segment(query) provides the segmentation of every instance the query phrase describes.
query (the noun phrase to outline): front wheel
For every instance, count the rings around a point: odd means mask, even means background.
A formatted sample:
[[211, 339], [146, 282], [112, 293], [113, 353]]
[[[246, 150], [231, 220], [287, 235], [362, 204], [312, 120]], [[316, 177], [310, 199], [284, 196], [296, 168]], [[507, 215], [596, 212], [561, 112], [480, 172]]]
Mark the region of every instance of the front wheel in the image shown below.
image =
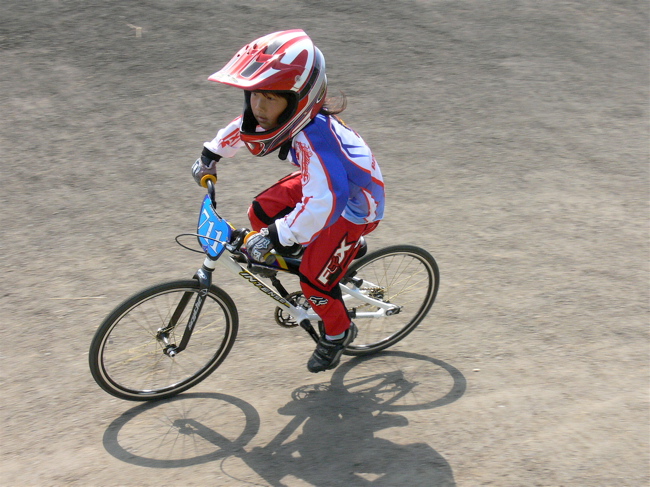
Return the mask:
[[202, 291], [197, 280], [184, 280], [165, 283], [148, 288], [130, 298], [117, 307], [101, 324], [92, 341], [89, 354], [89, 363], [92, 376], [100, 387], [110, 394], [122, 399], [141, 401], [168, 398], [192, 387], [208, 377], [224, 360], [234, 344], [238, 329], [238, 315], [234, 302], [224, 291], [214, 286], [209, 289], [185, 350], [176, 351], [183, 340], [190, 317], [198, 311], [197, 298]]
[[382, 313], [377, 306], [365, 303], [349, 296], [344, 297], [347, 306], [359, 331], [357, 339], [343, 352], [348, 355], [366, 355], [386, 349], [401, 340], [416, 328], [429, 311], [437, 295], [439, 284], [439, 271], [436, 261], [426, 250], [410, 245], [394, 245], [372, 252], [353, 263], [342, 282], [351, 287], [356, 287], [363, 294], [371, 298], [396, 305], [400, 311], [394, 314]]

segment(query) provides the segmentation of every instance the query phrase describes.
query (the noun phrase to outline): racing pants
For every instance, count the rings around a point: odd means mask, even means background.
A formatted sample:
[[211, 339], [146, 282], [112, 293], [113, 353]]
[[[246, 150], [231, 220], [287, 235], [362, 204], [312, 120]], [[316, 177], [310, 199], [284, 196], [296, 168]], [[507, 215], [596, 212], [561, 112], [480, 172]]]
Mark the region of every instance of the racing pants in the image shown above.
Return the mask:
[[[340, 334], [349, 328], [351, 321], [344, 304], [338, 283], [344, 275], [359, 249], [360, 238], [374, 230], [379, 223], [355, 224], [341, 217], [335, 223], [320, 232], [317, 236], [305, 249], [299, 271], [302, 292], [311, 303], [313, 309], [323, 322], [326, 334], [332, 336]], [[256, 196], [247, 213], [253, 230], [258, 231], [290, 213], [302, 199], [301, 172], [295, 172], [282, 179], [272, 186]]]

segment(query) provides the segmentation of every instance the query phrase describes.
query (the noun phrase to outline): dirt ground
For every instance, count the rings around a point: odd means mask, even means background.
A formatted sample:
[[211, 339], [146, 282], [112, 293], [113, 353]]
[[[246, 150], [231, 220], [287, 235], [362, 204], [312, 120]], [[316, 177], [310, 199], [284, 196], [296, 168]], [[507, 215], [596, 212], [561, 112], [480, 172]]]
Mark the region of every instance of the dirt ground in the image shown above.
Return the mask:
[[[2, 0], [0, 7], [0, 259], [2, 272], [0, 320], [5, 338], [1, 358], [0, 486], [646, 486], [650, 483], [649, 410], [649, 137], [648, 3], [640, 0], [499, 0], [223, 1], [189, 0], [128, 1]], [[424, 246], [438, 259], [442, 287], [430, 314], [411, 336], [386, 353], [364, 360], [345, 358], [335, 371], [312, 376], [304, 365], [314, 346], [302, 331], [281, 329], [273, 323], [273, 306], [248, 287], [221, 272], [216, 280], [238, 303], [241, 321], [238, 343], [222, 367], [199, 387], [166, 403], [140, 404], [117, 400], [95, 386], [88, 369], [88, 345], [99, 323], [121, 300], [151, 283], [191, 277], [203, 259], [175, 245], [175, 235], [194, 231], [202, 193], [188, 171], [206, 141], [241, 110], [241, 92], [205, 81], [243, 44], [270, 31], [303, 27], [326, 55], [331, 90], [346, 92], [350, 104], [343, 116], [371, 145], [384, 173], [388, 195], [386, 220], [368, 240], [372, 249], [400, 241]], [[244, 154], [220, 165], [219, 195], [222, 214], [241, 226], [251, 197], [291, 169], [274, 156], [259, 159]]]

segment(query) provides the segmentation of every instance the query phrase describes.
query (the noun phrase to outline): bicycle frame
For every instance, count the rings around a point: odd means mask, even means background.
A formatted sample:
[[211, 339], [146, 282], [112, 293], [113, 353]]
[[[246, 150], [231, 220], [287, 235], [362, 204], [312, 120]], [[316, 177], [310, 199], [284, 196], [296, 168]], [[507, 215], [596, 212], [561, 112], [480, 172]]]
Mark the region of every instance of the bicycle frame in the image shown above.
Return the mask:
[[[202, 264], [191, 279], [166, 281], [143, 289], [122, 302], [105, 318], [94, 335], [89, 352], [89, 366], [94, 379], [100, 387], [113, 396], [130, 400], [155, 400], [171, 397], [196, 385], [215, 371], [232, 350], [240, 327], [240, 316], [236, 303], [226, 290], [228, 286], [212, 284], [218, 262], [228, 272], [243, 279], [274, 303], [274, 322], [285, 328], [301, 326], [315, 341], [320, 342], [324, 326], [318, 314], [321, 297], [301, 292], [296, 280], [311, 251], [302, 259], [279, 255], [260, 263], [251, 258], [243, 242], [249, 230], [235, 228], [217, 214], [213, 184], [209, 185], [208, 194], [202, 201], [196, 233], [178, 235], [175, 240], [183, 247], [203, 255]], [[360, 340], [355, 344], [348, 344], [342, 353], [357, 356], [369, 355], [385, 349], [400, 341], [418, 326], [431, 307], [438, 289], [439, 273], [435, 259], [425, 250], [409, 244], [398, 244], [366, 252], [365, 242], [360, 242], [358, 256], [338, 282], [340, 295], [348, 314], [356, 323]], [[198, 239], [201, 250], [184, 245], [178, 238], [191, 235]]]
[[[230, 244], [233, 227], [216, 213], [216, 202], [213, 185], [208, 183], [208, 193], [203, 200], [197, 230], [198, 240], [207, 257], [195, 276], [206, 293], [212, 282], [212, 274], [218, 262], [230, 272], [244, 279], [281, 307], [317, 341], [319, 337], [310, 322], [321, 320], [313, 310], [296, 306], [286, 299], [288, 294], [276, 277], [270, 279], [276, 289], [269, 286], [250, 270], [255, 267], [275, 271], [285, 272], [296, 275], [299, 261], [278, 257], [275, 265], [267, 265], [250, 261], [246, 255], [239, 251], [239, 244]], [[356, 319], [377, 318], [399, 313], [401, 307], [368, 296], [359, 290], [362, 285], [373, 287], [372, 283], [359, 279], [351, 278], [339, 283], [344, 302], [354, 299], [377, 308], [377, 311], [358, 312], [352, 317]], [[202, 295], [198, 295], [187, 329], [190, 334], [202, 305]], [[230, 255], [223, 256], [225, 249]]]

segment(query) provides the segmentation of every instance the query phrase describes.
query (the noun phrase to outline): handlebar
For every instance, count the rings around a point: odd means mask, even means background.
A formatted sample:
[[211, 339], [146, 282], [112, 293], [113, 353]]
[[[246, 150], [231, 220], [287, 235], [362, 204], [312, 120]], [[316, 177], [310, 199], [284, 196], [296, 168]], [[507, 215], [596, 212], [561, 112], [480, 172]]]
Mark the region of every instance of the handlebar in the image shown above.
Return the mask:
[[202, 186], [205, 181], [205, 186], [211, 201], [212, 206], [216, 211], [217, 202], [216, 204], [215, 184], [217, 180], [215, 176], [207, 175], [202, 178]]

